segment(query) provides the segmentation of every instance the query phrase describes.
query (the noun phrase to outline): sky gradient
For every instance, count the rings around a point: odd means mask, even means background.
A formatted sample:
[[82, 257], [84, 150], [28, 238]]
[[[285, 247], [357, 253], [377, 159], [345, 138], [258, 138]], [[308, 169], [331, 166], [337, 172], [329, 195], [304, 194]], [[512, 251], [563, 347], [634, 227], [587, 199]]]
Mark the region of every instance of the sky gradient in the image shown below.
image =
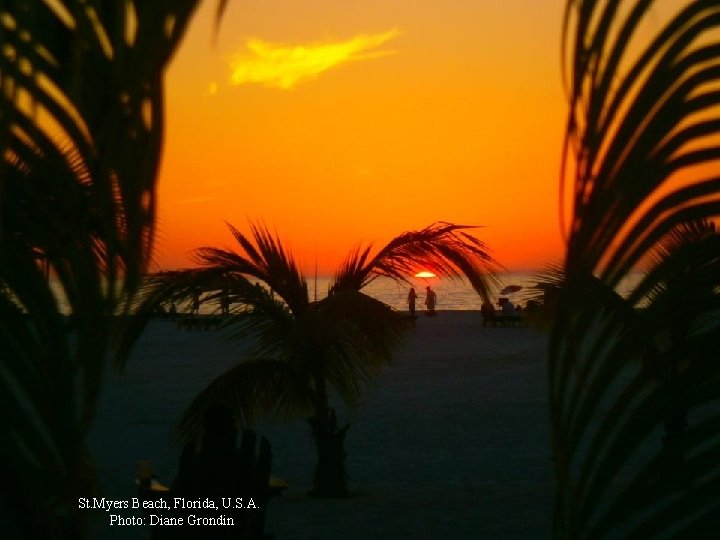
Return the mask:
[[159, 186], [158, 231], [153, 270], [190, 266], [192, 250], [203, 245], [234, 246], [224, 222], [228, 221], [246, 231], [248, 220], [262, 221], [279, 234], [308, 272], [317, 264], [321, 273], [332, 272], [348, 250], [360, 242], [381, 245], [399, 233], [440, 221], [484, 226], [476, 232], [503, 265], [514, 270], [533, 269], [558, 259], [562, 254], [558, 214], [558, 175], [566, 106], [560, 74], [560, 29], [564, 0], [345, 1], [250, 1], [230, 2], [215, 40], [213, 36], [214, 1], [204, 3], [169, 71], [167, 82], [167, 132]]

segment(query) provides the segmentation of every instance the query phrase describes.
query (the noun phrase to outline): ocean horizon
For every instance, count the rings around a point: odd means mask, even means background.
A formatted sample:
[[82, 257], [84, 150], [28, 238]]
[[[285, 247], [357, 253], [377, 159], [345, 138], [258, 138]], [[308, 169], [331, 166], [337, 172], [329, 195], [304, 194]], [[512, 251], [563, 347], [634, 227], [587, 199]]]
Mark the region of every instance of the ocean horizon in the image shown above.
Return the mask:
[[[436, 309], [440, 311], [453, 311], [480, 310], [482, 300], [478, 294], [466, 280], [461, 278], [410, 278], [410, 284], [399, 283], [388, 278], [378, 277], [362, 290], [363, 292], [381, 301], [398, 310], [408, 310], [407, 299], [410, 286], [413, 286], [418, 294], [417, 309], [421, 312], [424, 308], [425, 290], [427, 286], [431, 286], [437, 296]], [[498, 275], [499, 285], [491, 290], [491, 297], [494, 303], [501, 296], [508, 296], [513, 303], [523, 306], [532, 294], [541, 272], [520, 271], [522, 272], [508, 272]], [[306, 276], [310, 301], [326, 298], [332, 276]], [[63, 296], [58, 284], [54, 281], [53, 286], [59, 299], [61, 313], [69, 314], [69, 307]], [[219, 308], [216, 303], [202, 302], [200, 309], [201, 314], [212, 314], [218, 312]], [[633, 274], [627, 283], [620, 287], [620, 294], [627, 294], [637, 282], [639, 274]], [[507, 295], [500, 295], [501, 289], [509, 285], [520, 286], [519, 291]], [[184, 312], [189, 311], [189, 305], [179, 305], [177, 311]]]
[[[398, 283], [388, 278], [379, 277], [364, 288], [363, 292], [399, 310], [408, 310], [407, 298], [410, 286], [414, 287], [418, 295], [417, 306], [418, 311], [424, 310], [425, 288], [430, 285], [437, 296], [436, 309], [442, 311], [453, 310], [479, 310], [483, 301], [478, 294], [465, 279], [435, 278], [410, 278], [411, 285]], [[499, 291], [504, 287], [510, 285], [516, 285], [522, 287], [518, 292], [509, 295], [514, 302], [524, 305], [527, 296], [538, 280], [537, 273], [523, 272], [509, 272], [499, 276], [499, 286], [490, 291], [494, 302], [500, 297]], [[310, 298], [319, 300], [325, 297], [332, 277], [317, 277], [317, 297], [315, 293], [315, 281], [312, 277], [308, 279], [308, 287]]]

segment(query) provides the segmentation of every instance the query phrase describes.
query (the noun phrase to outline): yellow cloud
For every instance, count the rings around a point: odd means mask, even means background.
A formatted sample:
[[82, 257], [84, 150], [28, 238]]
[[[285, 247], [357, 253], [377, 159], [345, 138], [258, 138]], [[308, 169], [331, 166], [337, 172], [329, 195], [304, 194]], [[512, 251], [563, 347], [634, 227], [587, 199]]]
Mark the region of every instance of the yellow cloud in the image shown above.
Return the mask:
[[293, 46], [273, 44], [257, 39], [249, 39], [246, 43], [246, 50], [244, 54], [238, 54], [231, 63], [231, 84], [238, 85], [253, 83], [289, 90], [302, 80], [314, 77], [343, 63], [355, 60], [364, 60], [392, 54], [387, 51], [371, 51], [397, 36], [400, 31], [393, 29], [383, 33], [370, 35], [362, 34], [342, 42], [320, 43]]

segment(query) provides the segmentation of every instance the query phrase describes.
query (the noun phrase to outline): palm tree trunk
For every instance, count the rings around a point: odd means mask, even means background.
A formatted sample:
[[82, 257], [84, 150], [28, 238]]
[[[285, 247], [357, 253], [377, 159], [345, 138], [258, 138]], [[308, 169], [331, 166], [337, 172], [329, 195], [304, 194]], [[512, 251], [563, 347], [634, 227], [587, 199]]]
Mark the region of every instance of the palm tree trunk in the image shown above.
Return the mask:
[[313, 487], [313, 495], [318, 497], [339, 498], [344, 498], [348, 496], [346, 482], [344, 441], [349, 424], [338, 430], [335, 409], [328, 407], [327, 393], [323, 376], [317, 376], [315, 380], [317, 393], [315, 416], [309, 419], [315, 441], [317, 453], [317, 459]]

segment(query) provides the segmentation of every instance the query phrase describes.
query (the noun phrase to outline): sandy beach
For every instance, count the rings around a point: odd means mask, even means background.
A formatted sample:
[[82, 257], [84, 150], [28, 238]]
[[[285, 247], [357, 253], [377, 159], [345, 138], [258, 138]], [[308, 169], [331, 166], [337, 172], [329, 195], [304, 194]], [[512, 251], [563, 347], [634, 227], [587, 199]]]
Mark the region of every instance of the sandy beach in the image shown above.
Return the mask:
[[[394, 363], [367, 390], [364, 401], [354, 412], [341, 411], [338, 417], [351, 423], [346, 444], [348, 477], [353, 496], [346, 500], [319, 500], [308, 497], [315, 458], [309, 427], [304, 419], [287, 424], [264, 422], [255, 429], [271, 441], [273, 452], [273, 474], [289, 481], [290, 489], [270, 503], [266, 529], [280, 540], [320, 540], [382, 538], [455, 539], [530, 539], [550, 537], [553, 484], [549, 445], [545, 336], [529, 328], [483, 328], [479, 312], [447, 311], [432, 319], [420, 315], [415, 332], [397, 352]], [[136, 495], [134, 481], [138, 460], [152, 459], [159, 481], [171, 483], [179, 457], [171, 442], [171, 429], [185, 406], [209, 382], [241, 357], [241, 348], [214, 331], [192, 332], [177, 329], [171, 321], [154, 321], [138, 343], [122, 378], [109, 373], [89, 443], [97, 463], [105, 497], [123, 500]], [[149, 531], [141, 527], [111, 527], [101, 524], [99, 531], [104, 538], [149, 538]]]

